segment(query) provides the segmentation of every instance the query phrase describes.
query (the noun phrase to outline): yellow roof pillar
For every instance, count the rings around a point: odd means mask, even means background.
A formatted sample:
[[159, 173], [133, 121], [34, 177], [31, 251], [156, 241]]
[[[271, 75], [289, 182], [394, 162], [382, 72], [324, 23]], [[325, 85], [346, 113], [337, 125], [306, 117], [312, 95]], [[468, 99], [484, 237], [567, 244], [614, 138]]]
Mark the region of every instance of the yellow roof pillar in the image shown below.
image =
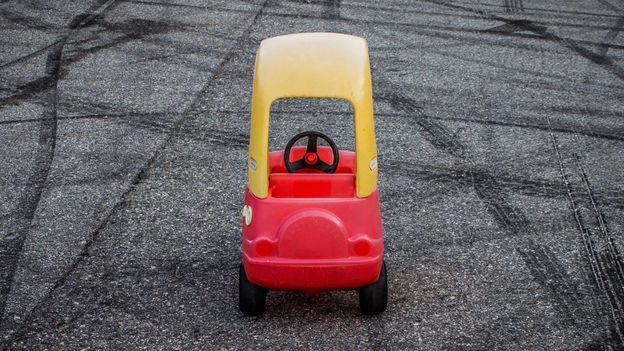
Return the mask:
[[375, 190], [377, 181], [377, 155], [373, 117], [372, 88], [370, 67], [367, 44], [364, 39], [349, 35], [330, 33], [303, 33], [275, 37], [263, 40], [257, 52], [254, 72], [248, 168], [248, 184], [251, 192], [258, 198], [265, 198], [268, 194], [268, 138], [270, 114], [270, 108], [273, 101], [283, 98], [337, 98], [349, 101], [354, 107], [354, 117], [356, 156], [356, 189], [358, 197], [367, 197]]

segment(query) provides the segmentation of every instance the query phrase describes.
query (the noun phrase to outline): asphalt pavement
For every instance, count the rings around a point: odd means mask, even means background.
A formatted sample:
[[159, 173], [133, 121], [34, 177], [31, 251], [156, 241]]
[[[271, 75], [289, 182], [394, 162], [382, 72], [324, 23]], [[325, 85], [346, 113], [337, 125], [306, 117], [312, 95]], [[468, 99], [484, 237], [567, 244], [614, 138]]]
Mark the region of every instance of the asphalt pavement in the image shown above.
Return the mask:
[[[624, 350], [624, 2], [615, 0], [353, 1], [238, 1], [0, 0], [0, 349], [20, 350], [129, 349], [206, 349], [589, 350]], [[241, 223], [254, 56], [261, 39], [295, 32], [340, 32], [368, 39], [373, 77], [382, 211], [389, 282], [389, 308], [377, 317], [361, 316], [354, 291], [333, 291], [310, 297], [298, 292], [269, 292], [265, 315], [247, 318], [238, 311], [238, 275]], [[344, 101], [282, 100], [272, 106], [271, 147], [279, 150], [299, 131], [316, 129], [331, 136], [341, 148], [353, 148], [352, 107]]]

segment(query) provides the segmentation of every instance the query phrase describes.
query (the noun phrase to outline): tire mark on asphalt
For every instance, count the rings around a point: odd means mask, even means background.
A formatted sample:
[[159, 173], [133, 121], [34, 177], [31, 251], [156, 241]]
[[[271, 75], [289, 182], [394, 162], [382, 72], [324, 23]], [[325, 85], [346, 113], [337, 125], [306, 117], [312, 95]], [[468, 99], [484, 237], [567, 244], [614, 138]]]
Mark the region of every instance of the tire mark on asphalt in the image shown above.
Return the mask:
[[544, 245], [536, 243], [533, 239], [526, 240], [526, 247], [522, 248], [517, 248], [516, 252], [520, 255], [535, 281], [550, 293], [551, 297], [560, 313], [560, 317], [564, 326], [569, 326], [578, 324], [583, 315], [577, 311], [582, 304], [577, 287], [571, 283], [571, 279], [565, 270], [562, 264], [557, 258], [554, 252]]
[[[421, 118], [416, 118], [416, 122], [424, 133], [421, 133], [424, 138], [435, 147], [444, 151], [455, 157], [462, 157], [464, 154], [464, 146], [455, 135], [451, 134], [444, 126], [431, 119]], [[375, 100], [384, 101], [388, 102], [393, 109], [411, 114], [416, 112], [419, 117], [423, 117], [422, 107], [417, 101], [402, 93], [403, 88], [396, 86], [388, 80], [382, 78], [380, 81], [378, 78], [378, 90], [374, 97]]]
[[[528, 244], [530, 250], [518, 251], [525, 261], [537, 282], [549, 291], [565, 321], [574, 323], [576, 319], [573, 313], [575, 304], [579, 302], [577, 298], [570, 299], [568, 293], [569, 287], [574, 287], [554, 256], [548, 254], [545, 248], [535, 249], [536, 245]], [[487, 192], [488, 187], [484, 187], [482, 183], [476, 183], [475, 189], [480, 198], [488, 205], [488, 209], [499, 223], [513, 233], [517, 233], [528, 226], [528, 221], [512, 207], [508, 203], [499, 193]], [[545, 28], [535, 26], [531, 23], [505, 20], [508, 25], [516, 27], [511, 30], [521, 29], [531, 31], [548, 39], [557, 41], [564, 44], [573, 49], [578, 53], [596, 63], [607, 65], [610, 71], [620, 78], [624, 78], [618, 71], [618, 67], [609, 63], [608, 58], [602, 57], [598, 58], [594, 53], [577, 45], [574, 41], [561, 39], [553, 34], [547, 33]], [[553, 259], [545, 259], [549, 256]], [[616, 326], [620, 323], [616, 322]]]
[[[538, 29], [531, 25], [524, 25], [515, 21], [522, 29], [533, 33], [540, 37], [558, 44], [571, 50], [580, 56], [596, 64], [609, 72], [621, 80], [624, 80], [624, 69], [615, 62], [612, 58], [600, 54], [581, 46], [581, 41], [569, 38], [564, 38], [550, 32]], [[514, 21], [495, 15], [491, 14], [486, 11], [462, 6], [446, 2], [442, 2], [435, 0], [422, 0], [442, 6], [470, 12], [481, 15], [485, 19], [501, 21], [507, 23], [511, 23]]]
[[[543, 245], [535, 243], [529, 235], [525, 247], [517, 249], [517, 253], [524, 259], [526, 265], [534, 279], [548, 294], [565, 323], [576, 324], [575, 306], [579, 305], [579, 300], [575, 286], [555, 255]], [[535, 234], [531, 227], [530, 223], [523, 213], [510, 204], [505, 193], [500, 190], [495, 180], [478, 173], [468, 172], [467, 176], [464, 181], [469, 179], [477, 195], [486, 205], [488, 211], [500, 226], [510, 233], [516, 236], [524, 234]], [[537, 33], [546, 34], [546, 28], [539, 28], [531, 23], [524, 22], [512, 23], [505, 21], [509, 26], [511, 31], [518, 29], [526, 30], [527, 26]]]
[[[609, 18], [617, 17], [619, 16], [607, 13], [603, 13], [580, 11], [575, 11], [538, 7], [527, 7], [523, 5], [523, 9], [526, 11], [534, 11], [533, 15], [542, 15], [548, 12], [548, 17], [557, 17], [566, 18], [561, 14], [576, 16], [602, 17]], [[373, 10], [384, 10], [398, 12], [405, 11], [405, 12], [429, 14], [438, 14], [451, 17], [470, 18], [476, 18], [473, 16], [468, 16], [455, 13], [444, 13], [423, 11], [419, 9], [413, 9], [406, 6], [412, 4], [415, 2], [403, 3], [393, 2], [396, 6], [392, 7], [376, 6], [361, 4], [345, 4], [345, 7], [348, 6], [364, 7]], [[487, 7], [501, 8], [505, 8], [504, 4], [502, 5], [494, 5], [493, 3], [481, 2], [469, 2], [471, 5]], [[460, 3], [462, 2], [456, 1], [454, 3]], [[601, 2], [605, 0], [597, 0]], [[468, 3], [464, 1], [463, 3]]]
[[[605, 222], [604, 216], [598, 205], [594, 192], [590, 184], [585, 171], [581, 164], [577, 154], [573, 154], [578, 171], [584, 184], [585, 189], [591, 203], [595, 218], [599, 225], [600, 230], [605, 239], [610, 261], [614, 268], [614, 271], [619, 282], [618, 286], [624, 289], [624, 266], [622, 262], [622, 257], [618, 251], [613, 240], [613, 238]], [[624, 290], [621, 294], [617, 294], [620, 296], [624, 296]]]
[[0, 8], [0, 17], [3, 17], [16, 24], [27, 27], [30, 29], [43, 30], [48, 30], [56, 28], [53, 24], [43, 22], [41, 17], [33, 17], [24, 15], [4, 8]]
[[41, 48], [28, 54], [22, 56], [5, 63], [0, 65], [0, 70], [3, 69], [10, 67], [16, 64], [21, 63], [33, 57], [35, 57], [41, 54], [42, 54], [51, 48], [59, 43], [59, 41], [57, 40], [48, 45]]
[[571, 325], [576, 324], [577, 317], [574, 311], [579, 304], [578, 292], [571, 279], [554, 253], [544, 245], [536, 243], [532, 238], [536, 233], [524, 213], [512, 205], [507, 198], [507, 194], [498, 187], [495, 179], [481, 176], [473, 176], [472, 180], [477, 196], [486, 204], [486, 208], [502, 228], [515, 236], [527, 236], [523, 241], [524, 246], [516, 248], [516, 252], [521, 256], [533, 278], [549, 295], [565, 325]]
[[[579, 303], [578, 291], [555, 254], [543, 245], [535, 243], [531, 237], [535, 235], [530, 222], [522, 212], [511, 204], [507, 198], [507, 194], [503, 190], [505, 183], [501, 177], [496, 177], [484, 171], [459, 170], [450, 175], [450, 179], [456, 180], [460, 179], [466, 186], [472, 186], [478, 196], [485, 205], [487, 210], [501, 228], [516, 237], [526, 237], [524, 247], [517, 248], [516, 251], [523, 260], [535, 282], [545, 290], [565, 325], [573, 325], [577, 323], [576, 307]], [[549, 189], [553, 192], [560, 192], [560, 184], [545, 181], [539, 182], [515, 178], [510, 182], [508, 176], [507, 183], [518, 185], [522, 190], [543, 196], [544, 190]], [[397, 163], [390, 162], [384, 161], [385, 168], [397, 168]], [[403, 172], [406, 168], [398, 169]], [[437, 174], [433, 177], [441, 175]]]
[[[130, 19], [129, 21], [120, 23], [111, 23], [94, 17], [88, 25], [96, 24], [104, 28], [109, 32], [121, 33], [123, 35], [103, 44], [92, 46], [82, 50], [66, 52], [64, 53], [63, 61], [64, 67], [80, 61], [91, 55], [96, 53], [102, 50], [118, 46], [131, 41], [139, 40], [148, 35], [163, 34], [186, 29], [182, 26], [158, 21], [154, 21], [143, 19]], [[64, 76], [65, 72], [59, 71], [56, 76], [48, 75], [38, 78], [17, 87], [16, 91], [13, 95], [0, 99], [0, 109], [10, 105], [16, 104], [55, 87], [56, 81]], [[4, 65], [9, 67], [19, 62], [21, 62], [42, 52], [44, 48], [8, 63]], [[47, 47], [54, 48], [61, 45], [63, 48], [67, 40], [64, 36], [62, 39]], [[96, 40], [98, 36], [97, 34], [90, 40]], [[5, 67], [0, 65], [0, 69]]]
[[[173, 127], [173, 123], [169, 123], [159, 120], [166, 117], [182, 118], [186, 115], [179, 113], [139, 113], [137, 114], [122, 114], [118, 115], [108, 114], [102, 114], [84, 115], [64, 117], [58, 117], [56, 121], [67, 120], [110, 120], [115, 123], [122, 124], [163, 134], [173, 133], [178, 137], [182, 137], [201, 142], [213, 142], [222, 145], [237, 148], [246, 148], [248, 145], [248, 133], [243, 133], [237, 130], [209, 128], [203, 125], [192, 125], [182, 126], [177, 130]], [[0, 121], [0, 125], [5, 124], [16, 124], [41, 122], [46, 119], [37, 118], [35, 119]]]
[[326, 19], [337, 20], [335, 19], [340, 19], [340, 12], [341, 0], [323, 0], [322, 4], [323, 6], [322, 17]]
[[[515, 250], [523, 260], [535, 282], [543, 288], [547, 293], [565, 325], [576, 325], [580, 317], [576, 311], [580, 303], [578, 291], [555, 254], [544, 245], [537, 243], [531, 238], [537, 234], [522, 211], [513, 206], [508, 199], [508, 195], [501, 179], [486, 172], [460, 170], [451, 178], [459, 178], [465, 186], [472, 186], [475, 192], [485, 205], [486, 209], [502, 229], [516, 237], [522, 237], [524, 245]], [[530, 188], [532, 193], [543, 195], [543, 191], [548, 187], [555, 189], [561, 189], [561, 184], [552, 182], [546, 183], [516, 179], [522, 189]], [[384, 160], [383, 166], [384, 171], [394, 171], [398, 170], [403, 174], [409, 174], [412, 178], [415, 173], [409, 172], [412, 168], [396, 161]]]
[[103, 28], [105, 33], [120, 33], [123, 35], [102, 44], [89, 47], [85, 49], [81, 49], [68, 53], [70, 54], [65, 61], [68, 65], [82, 60], [88, 56], [96, 53], [102, 50], [122, 45], [129, 42], [139, 40], [147, 36], [163, 34], [187, 30], [186, 26], [181, 25], [177, 23], [150, 20], [137, 18], [118, 23], [109, 22], [103, 19], [97, 19], [92, 23]]
[[[135, 114], [122, 114], [118, 115], [104, 114], [85, 115], [64, 117], [60, 117], [56, 119], [57, 121], [66, 120], [110, 120], [118, 124], [122, 124], [162, 134], [167, 134], [172, 133], [177, 137], [182, 137], [201, 142], [213, 142], [222, 145], [238, 148], [246, 148], [248, 145], [248, 133], [243, 133], [237, 130], [209, 128], [201, 124], [180, 126], [180, 128], [174, 128], [174, 123], [170, 121], [162, 121], [162, 119], [167, 117], [182, 118], [187, 115], [181, 113], [139, 113]], [[32, 119], [28, 120], [4, 121], [5, 122], [21, 123], [40, 122], [45, 121], [45, 119]], [[5, 123], [0, 122], [0, 125]]]
[[524, 7], [523, 0], [504, 0], [503, 5], [506, 13], [513, 13], [524, 12]]
[[[451, 168], [420, 164], [407, 164], [399, 160], [385, 159], [381, 167], [386, 171], [401, 176], [407, 176], [414, 180], [439, 182], [464, 187], [474, 185], [474, 180], [486, 182], [488, 187], [503, 191], [510, 191], [529, 196], [550, 198], [567, 196], [566, 188], [561, 186], [560, 182], [543, 179], [526, 179], [513, 174], [497, 173], [479, 169]], [[620, 189], [614, 189], [594, 195], [600, 203], [613, 206], [620, 209], [624, 209], [624, 198]], [[571, 186], [570, 189], [575, 195], [584, 192], [584, 188]]]
[[[474, 19], [482, 17], [478, 15], [470, 15], [454, 13], [427, 11], [420, 9], [409, 8], [408, 4], [412, 6], [413, 2], [401, 4], [395, 3], [401, 7], [393, 6], [381, 6], [379, 3], [374, 6], [369, 4], [361, 3], [341, 3], [339, 7], [346, 8], [363, 9], [375, 12], [384, 11], [393, 13], [400, 12], [423, 15], [439, 16], [445, 19], [451, 18], [468, 19]], [[545, 8], [534, 8], [526, 7], [523, 3], [522, 9], [527, 10], [534, 11], [538, 14], [549, 13], [549, 17], [563, 17], [556, 15], [566, 14], [578, 16], [585, 16], [611, 18], [616, 18], [620, 16], [610, 14], [576, 11], [557, 10]], [[129, 0], [123, 2], [159, 6], [175, 7], [204, 10], [208, 9], [219, 10], [225, 10], [219, 6], [211, 7], [188, 4], [169, 3], [157, 1]], [[243, 13], [250, 13], [250, 10], [234, 9], [226, 9], [229, 11]], [[329, 0], [307, 0], [306, 3], [310, 3], [319, 2], [324, 3]], [[266, 13], [264, 14], [272, 15], [272, 13]], [[348, 19], [341, 18], [343, 21]], [[487, 6], [492, 4], [483, 4]], [[496, 6], [500, 8], [505, 6]], [[564, 25], [566, 23], [558, 23]], [[300, 0], [297, 2], [303, 2]]]
[[511, 85], [516, 86], [520, 85], [532, 90], [548, 90], [560, 93], [569, 93], [586, 95], [592, 93], [600, 94], [607, 98], [619, 99], [622, 95], [619, 91], [624, 88], [624, 85], [596, 84], [598, 81], [583, 82], [582, 87], [571, 80], [566, 80], [561, 77], [556, 78], [559, 80], [567, 82], [567, 84], [557, 84], [555, 82], [542, 79], [548, 77], [543, 77], [540, 79], [531, 81], [523, 80], [516, 78], [507, 78], [506, 82]]
[[619, 13], [621, 11], [620, 9], [609, 2], [605, 0], [597, 0], [597, 1], [605, 6], [610, 8], [613, 11], [617, 13]]
[[[365, 9], [375, 12], [386, 11], [394, 14], [399, 13], [407, 13], [412, 14], [443, 17], [446, 20], [453, 18], [467, 20], [480, 18], [480, 15], [470, 15], [458, 13], [441, 12], [430, 9], [425, 10], [422, 8], [410, 8], [407, 3], [402, 4], [394, 3], [398, 6], [381, 6], [379, 1], [375, 6], [369, 4], [359, 3], [347, 3], [340, 5], [345, 8]], [[585, 12], [558, 10], [542, 8], [526, 8], [522, 0], [502, 0], [505, 1], [516, 1], [515, 7], [521, 9], [516, 12], [524, 12], [528, 10], [538, 11], [532, 15], [542, 15], [544, 12], [549, 13], [548, 18], [557, 17], [566, 18], [562, 16], [557, 16], [563, 13], [577, 16], [582, 15], [597, 17], [604, 17], [606, 18], [619, 17], [616, 15]], [[562, 26], [584, 26], [584, 24], [578, 24], [566, 22], [554, 22], [553, 25]], [[481, 4], [470, 3], [473, 5], [483, 5], [488, 6], [492, 4]], [[504, 4], [496, 7], [505, 9]], [[413, 4], [415, 2], [410, 2], [409, 5]]]
[[[593, 287], [592, 292], [596, 307], [596, 311], [606, 328], [606, 336], [604, 342], [614, 349], [619, 350], [624, 349], [624, 294], [623, 290], [624, 276], [620, 275], [622, 266], [614, 249], [615, 256], [610, 257], [609, 249], [604, 252], [599, 252], [598, 237], [585, 225], [580, 206], [574, 196], [569, 178], [566, 172], [559, 145], [555, 135], [551, 131], [550, 135], [552, 144], [558, 159], [560, 174], [566, 189], [567, 195], [573, 215], [581, 236], [585, 261], [587, 265]], [[577, 166], [590, 200], [595, 205], [596, 199], [582, 168], [578, 164]], [[595, 209], [599, 224], [604, 224], [604, 219], [601, 212]], [[607, 234], [607, 243], [611, 237]]]
[[[579, 129], [572, 126], [568, 126], [564, 124], [560, 124], [551, 128], [546, 125], [536, 124], [531, 124], [511, 122], [495, 120], [491, 120], [468, 118], [440, 117], [426, 115], [422, 115], [421, 118], [432, 119], [437, 119], [447, 121], [455, 121], [459, 122], [472, 123], [495, 126], [508, 127], [526, 129], [531, 129], [543, 131], [547, 131], [552, 130], [561, 133], [586, 136], [601, 139], [617, 141], [624, 141], [624, 130], [615, 130], [612, 128], [602, 130], [592, 129]], [[375, 113], [379, 116], [392, 116], [405, 118], [413, 116], [407, 115], [393, 114]]]
[[606, 55], [609, 48], [609, 44], [613, 43], [618, 34], [621, 32], [624, 26], [624, 16], [621, 16], [616, 22], [606, 35], [602, 46], [598, 50], [598, 54], [604, 56]]
[[[445, 39], [460, 40], [478, 45], [490, 44], [502, 47], [521, 48], [526, 50], [543, 51], [543, 49], [537, 49], [530, 45], [518, 41], [508, 42], [493, 41], [489, 42], [482, 37], [477, 38], [455, 35], [458, 34], [482, 34], [484, 31], [480, 29], [458, 29], [457, 27], [433, 25], [433, 24], [422, 25], [411, 23], [394, 21], [366, 20], [358, 20], [341, 18], [342, 21], [356, 25], [369, 24], [368, 30], [375, 29], [376, 26], [381, 27], [390, 28], [394, 31], [408, 31], [417, 33], [418, 35]], [[304, 18], [311, 19], [324, 19], [320, 15], [306, 14], [293, 14], [272, 12], [265, 15], [269, 16], [298, 19]], [[513, 33], [498, 33], [494, 32], [491, 34], [511, 36], [536, 40], [552, 41], [549, 39], [535, 34]], [[579, 39], [575, 43], [597, 47], [601, 47], [605, 44], [603, 43]], [[608, 44], [609, 48], [624, 49], [623, 45]], [[533, 72], [529, 71], [532, 75], [539, 76], [552, 76], [547, 75], [543, 72]], [[405, 46], [400, 48], [402, 50], [413, 47], [412, 43], [408, 42]], [[570, 80], [569, 77], [552, 75], [560, 79]], [[462, 59], [467, 60], [465, 57], [459, 57]], [[528, 71], [519, 69], [516, 71]], [[492, 67], [497, 65], [490, 64]]]
[[38, 149], [34, 161], [34, 170], [28, 180], [26, 189], [18, 202], [16, 217], [16, 224], [7, 238], [3, 238], [0, 254], [0, 260], [2, 269], [0, 279], [0, 322], [4, 322], [6, 303], [12, 287], [15, 273], [24, 243], [47, 181], [48, 174], [54, 157], [56, 143], [57, 121], [57, 106], [58, 102], [57, 87], [62, 60], [63, 49], [65, 44], [74, 33], [96, 17], [107, 11], [115, 0], [98, 1], [85, 12], [73, 18], [68, 25], [68, 32], [64, 34], [57, 44], [51, 48], [46, 61], [46, 76], [39, 80], [38, 86], [45, 86], [49, 88], [44, 103], [43, 117], [40, 124]]
[[[85, 315], [92, 315], [108, 308], [115, 309], [125, 314], [130, 314], [140, 320], [157, 324], [162, 319], [163, 309], [155, 303], [136, 305], [136, 294], [151, 290], [157, 287], [166, 287], [170, 295], [163, 298], [167, 300], [174, 298], [175, 292], [184, 289], [194, 290], [201, 299], [195, 302], [200, 306], [214, 305], [223, 306], [231, 306], [230, 296], [205, 295], [206, 282], [214, 281], [215, 277], [227, 276], [240, 265], [240, 258], [232, 259], [231, 255], [225, 256], [218, 252], [214, 252], [209, 259], [150, 259], [146, 261], [131, 260], [118, 265], [105, 261], [100, 262], [100, 274], [98, 278], [90, 277], [88, 279], [72, 278], [63, 294], [70, 301], [80, 301], [80, 307], [59, 307], [55, 304], [44, 307], [46, 313], [36, 316], [33, 324], [37, 326], [30, 333], [44, 330], [48, 332], [69, 326], [82, 320]], [[168, 305], [170, 309], [166, 314], [183, 313], [176, 304]]]
[[[47, 301], [52, 297], [53, 293], [65, 284], [68, 280], [70, 276], [86, 258], [90, 256], [90, 250], [100, 233], [108, 225], [112, 215], [118, 212], [125, 206], [130, 195], [148, 176], [148, 172], [155, 164], [161, 153], [167, 145], [173, 141], [173, 137], [180, 126], [184, 119], [180, 118], [172, 125], [172, 130], [154, 153], [139, 170], [130, 185], [115, 204], [103, 217], [99, 225], [86, 241], [81, 253], [62, 276], [56, 281], [45, 297], [38, 302], [28, 315], [23, 318], [25, 320], [16, 332], [5, 340], [4, 345], [10, 345], [16, 342], [26, 334], [29, 322], [38, 311], [40, 311]], [[268, 0], [265, 0], [247, 28], [233, 45], [219, 64], [213, 76], [196, 97], [184, 115], [195, 115], [199, 113], [199, 102], [202, 96], [206, 95], [212, 87], [212, 84], [219, 75], [219, 74], [232, 59], [238, 50], [242, 48], [244, 44], [248, 39], [254, 26], [258, 21], [267, 5]], [[110, 6], [115, 0], [108, 0], [102, 7], [108, 4]], [[82, 21], [76, 24], [77, 29]]]
[[[610, 342], [614, 348], [624, 350], [624, 271], [622, 259], [604, 220], [604, 216], [598, 205], [585, 171], [581, 164], [577, 154], [573, 154], [579, 175], [585, 187], [586, 193], [590, 201], [599, 230], [602, 235], [602, 241], [598, 236], [596, 242], [603, 241], [598, 245], [602, 250], [599, 254], [600, 271], [602, 274], [602, 278], [605, 283], [605, 294], [610, 301], [612, 315], [611, 336]], [[592, 231], [588, 231], [591, 235], [596, 236]]]
[[[467, 62], [471, 62], [484, 65], [489, 67], [500, 68], [512, 72], [516, 72], [542, 79], [546, 77], [569, 83], [576, 83], [576, 80], [569, 77], [556, 74], [551, 74], [544, 72], [530, 70], [522, 68], [518, 68], [504, 65], [494, 60], [490, 61], [477, 59], [440, 50], [433, 50], [433, 49], [428, 52], [446, 57], [450, 57]], [[591, 82], [584, 82], [588, 86], [593, 86], [612, 89], [622, 89], [622, 87], [617, 85], [596, 84]]]
[[542, 244], [537, 243], [531, 238], [537, 235], [528, 219], [521, 210], [513, 206], [508, 199], [508, 194], [501, 190], [494, 178], [485, 176], [481, 173], [473, 173], [471, 179], [476, 194], [485, 204], [486, 208], [501, 228], [516, 237], [525, 237], [523, 246], [516, 248], [516, 252], [522, 257], [534, 280], [539, 285], [548, 293], [550, 298], [560, 315], [561, 320], [567, 325], [577, 324], [577, 317], [574, 312], [579, 303], [578, 292], [571, 279], [554, 253]]
[[[424, 114], [416, 115], [408, 113], [390, 113], [376, 112], [375, 116], [386, 117], [411, 118], [419, 118], [446, 121], [450, 121], [488, 125], [516, 128], [540, 130], [547, 132], [551, 130], [561, 133], [591, 137], [601, 139], [617, 141], [624, 141], [624, 130], [619, 131], [612, 128], [604, 129], [581, 129], [571, 126], [563, 124], [561, 121], [557, 121], [558, 125], [553, 125], [551, 129], [547, 124], [541, 124], [536, 120], [534, 124], [511, 122], [498, 120], [454, 117], [441, 117]], [[37, 119], [25, 119], [23, 120], [18, 120], [0, 121], [0, 125], [5, 124], [10, 124], [27, 123], [39, 120]], [[219, 110], [214, 113], [241, 114], [249, 114], [250, 110]], [[310, 112], [303, 110], [292, 110], [286, 111], [272, 110], [275, 112], [301, 113]], [[326, 111], [323, 114], [342, 115], [340, 112]], [[523, 116], [523, 120], [530, 119], [530, 116]], [[375, 99], [381, 101], [383, 98], [376, 96]], [[78, 116], [73, 118], [89, 118], [89, 116], [82, 117]]]
[[[46, 76], [40, 77], [38, 78], [18, 86], [13, 95], [0, 99], [0, 109], [1, 109], [10, 105], [15, 105], [24, 100], [28, 99], [45, 91], [48, 91], [56, 85], [55, 77], [49, 74], [51, 73], [46, 71]], [[51, 46], [49, 50], [52, 52], [56, 50], [61, 43], [62, 42], [58, 42]], [[50, 59], [50, 53], [47, 58]]]
[[[481, 60], [458, 55], [442, 50], [437, 50], [434, 48], [428, 48], [427, 52], [430, 53], [447, 57], [451, 57], [459, 60], [481, 64], [491, 67], [504, 69], [508, 71], [512, 71], [537, 77], [541, 79], [545, 77], [567, 82], [575, 84], [578, 79], [573, 79], [566, 75], [554, 74], [550, 74], [543, 71], [535, 71], [526, 69], [507, 66], [498, 62], [492, 61]], [[437, 31], [414, 30], [413, 27], [408, 29], [411, 33], [415, 33], [419, 35], [428, 36], [439, 39], [443, 39], [474, 43], [476, 45], [487, 45], [503, 47], [510, 47], [520, 49], [537, 51], [543, 53], [543, 48], [532, 47], [522, 44], [517, 44], [509, 45], [509, 43], [491, 42], [487, 41], [482, 36], [479, 38], [465, 37], [442, 33]], [[393, 36], [385, 36], [389, 42], [396, 41], [400, 43], [400, 50], [405, 50], [405, 48], [414, 48], [411, 41], [404, 38]], [[585, 82], [585, 86], [592, 86], [619, 90], [622, 89], [622, 85], [600, 84], [592, 82]], [[586, 42], [594, 46], [600, 47], [603, 43]], [[506, 34], [521, 37], [528, 37], [525, 35], [516, 33]], [[537, 39], [544, 39], [541, 37], [532, 35], [528, 38]], [[422, 50], [422, 47], [418, 46], [414, 49]], [[381, 36], [386, 33], [380, 32]], [[567, 83], [566, 87], [572, 85]], [[609, 47], [613, 46], [609, 43]], [[582, 93], [586, 93], [585, 89]]]
[[572, 114], [584, 116], [588, 115], [600, 117], [605, 118], [624, 118], [624, 113], [620, 111], [615, 111], [603, 109], [593, 108], [581, 106], [576, 106], [565, 105], [561, 106], [552, 106], [545, 109], [548, 111], [566, 114]]
[[[480, 34], [484, 30], [471, 27], [466, 27], [462, 28], [457, 26], [441, 25], [431, 23], [427, 24], [420, 24], [411, 22], [371, 19], [354, 19], [342, 17], [340, 19], [345, 22], [354, 24], [367, 25], [371, 27], [384, 27], [395, 31], [402, 30], [412, 30], [416, 28], [423, 31], [423, 35], [428, 35], [432, 36], [439, 35], [451, 35], [438, 33], [441, 31], [450, 33], [471, 34]], [[320, 14], [304, 13], [267, 12], [266, 15], [270, 16], [286, 18], [311, 19], [324, 19]], [[612, 27], [601, 25], [581, 25], [573, 23], [561, 22], [539, 22], [539, 24], [565, 27], [596, 29], [609, 29]], [[438, 13], [446, 24], [449, 17], [457, 17], [469, 19], [483, 19], [484, 15], [469, 16], [446, 13]], [[599, 46], [600, 43], [579, 39], [579, 40], [574, 39], [577, 43], [595, 46]], [[484, 17], [487, 19], [505, 22], [516, 21], [496, 16], [493, 18]], [[545, 38], [538, 35], [533, 35], [529, 37], [535, 39], [550, 40], [549, 38]], [[431, 3], [437, 3], [433, 0], [422, 0]], [[429, 14], [426, 12], [418, 11], [419, 14]], [[247, 12], [244, 10], [234, 10], [240, 12]]]
[[507, 199], [505, 193], [495, 184], [495, 180], [480, 173], [473, 173], [470, 180], [478, 197], [486, 204], [486, 208], [498, 224], [512, 234], [520, 236], [531, 232], [529, 222], [522, 212], [511, 205]]
[[[422, 133], [423, 137], [435, 147], [443, 150], [456, 157], [461, 157], [464, 153], [464, 147], [458, 139], [442, 125], [436, 122], [432, 119], [425, 118], [417, 118], [415, 121], [421, 128], [424, 133]], [[422, 108], [416, 101], [400, 92], [403, 89], [396, 87], [390, 87], [388, 82], [382, 82], [380, 85], [382, 92], [375, 95], [376, 100], [388, 102], [392, 108], [398, 111], [409, 113], [417, 113], [422, 117]]]
[[214, 143], [234, 148], [239, 148], [243, 149], [248, 147], [249, 135], [236, 130], [211, 128], [207, 128], [201, 125], [191, 125], [177, 126], [165, 123], [161, 123], [150, 118], [141, 118], [139, 119], [120, 119], [117, 121], [137, 128], [144, 129], [163, 134], [169, 135], [173, 138], [180, 137], [201, 142]]
[[532, 28], [536, 31], [542, 33], [546, 32], [547, 28], [546, 26], [537, 25], [531, 21], [527, 20], [511, 20], [503, 24], [483, 31], [484, 32], [509, 33], [508, 34], [514, 33], [520, 31], [526, 30], [526, 28]]

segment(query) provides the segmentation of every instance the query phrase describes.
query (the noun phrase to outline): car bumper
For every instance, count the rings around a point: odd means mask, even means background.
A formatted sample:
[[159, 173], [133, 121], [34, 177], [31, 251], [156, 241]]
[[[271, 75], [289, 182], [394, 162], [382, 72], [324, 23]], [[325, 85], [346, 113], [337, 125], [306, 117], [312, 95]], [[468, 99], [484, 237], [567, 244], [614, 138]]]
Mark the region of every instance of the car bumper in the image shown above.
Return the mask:
[[365, 286], [378, 280], [382, 264], [382, 255], [371, 257], [352, 257], [337, 259], [289, 259], [272, 257], [268, 258], [251, 257], [243, 253], [243, 263], [249, 281], [255, 284], [266, 288], [278, 290], [330, 290], [353, 289]]

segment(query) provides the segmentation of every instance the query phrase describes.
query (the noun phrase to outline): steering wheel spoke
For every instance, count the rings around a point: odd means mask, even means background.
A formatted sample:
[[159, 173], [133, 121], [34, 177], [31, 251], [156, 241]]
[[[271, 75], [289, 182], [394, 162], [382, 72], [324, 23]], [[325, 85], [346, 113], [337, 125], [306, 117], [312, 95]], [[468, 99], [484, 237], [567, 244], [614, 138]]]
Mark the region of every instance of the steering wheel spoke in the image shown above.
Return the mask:
[[304, 168], [308, 167], [307, 166], [305, 163], [304, 159], [300, 159], [292, 163], [292, 166], [295, 171]]
[[306, 153], [311, 152], [317, 153], [317, 142], [318, 140], [317, 135], [309, 135], [307, 144]]
[[333, 170], [332, 169], [332, 166], [321, 160], [319, 160], [313, 167], [326, 173], [334, 173], [329, 171]]

